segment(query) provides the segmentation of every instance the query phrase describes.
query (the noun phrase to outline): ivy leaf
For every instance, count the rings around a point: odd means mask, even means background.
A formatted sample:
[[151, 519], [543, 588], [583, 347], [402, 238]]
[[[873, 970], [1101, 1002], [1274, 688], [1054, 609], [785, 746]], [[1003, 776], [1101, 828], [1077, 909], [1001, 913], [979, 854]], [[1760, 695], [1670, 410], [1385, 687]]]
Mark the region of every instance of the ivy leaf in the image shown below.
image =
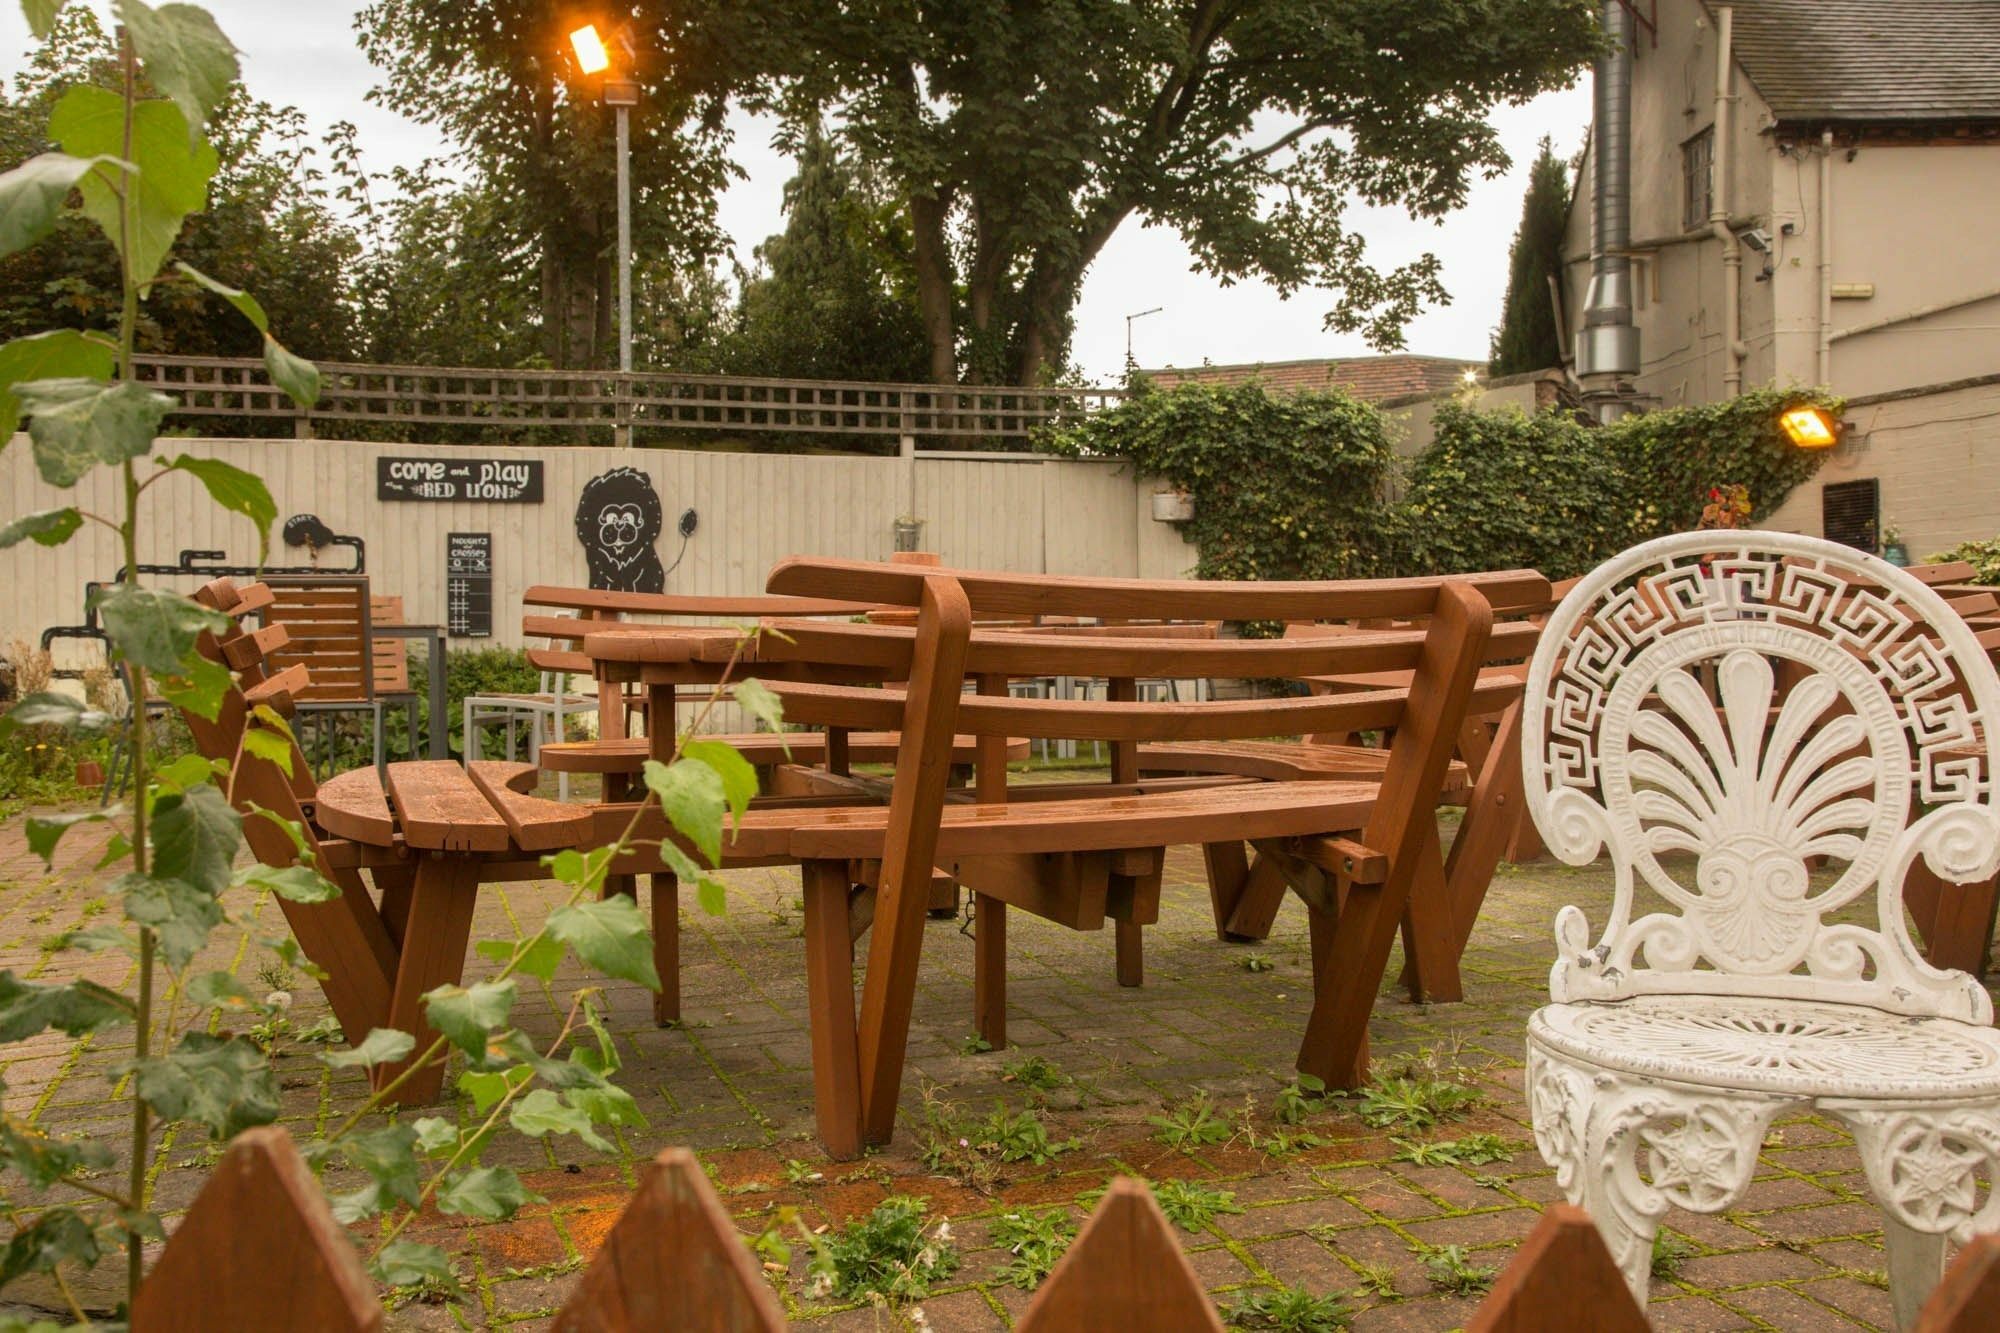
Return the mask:
[[226, 796], [213, 786], [203, 786], [187, 792], [163, 794], [154, 804], [152, 829], [153, 857], [150, 869], [155, 876], [182, 879], [213, 895], [219, 894], [231, 883], [232, 863], [240, 845], [242, 816], [229, 805]]
[[750, 802], [758, 794], [758, 781], [755, 767], [738, 751], [726, 742], [707, 740], [689, 740], [683, 744], [682, 753], [684, 758], [705, 764], [716, 771], [732, 814], [739, 823]]
[[220, 632], [228, 628], [229, 619], [169, 590], [121, 583], [97, 589], [92, 601], [111, 640], [126, 661], [160, 675], [178, 675], [187, 670], [197, 638], [202, 631]]
[[155, 691], [168, 704], [213, 721], [219, 716], [222, 701], [234, 684], [228, 669], [219, 663], [195, 653], [186, 659], [178, 673], [158, 673], [151, 679]]
[[571, 946], [585, 963], [614, 978], [638, 982], [657, 992], [661, 985], [653, 957], [652, 944], [645, 917], [629, 897], [615, 895], [607, 899], [568, 906], [551, 913], [546, 922], [547, 934]]
[[25, 696], [0, 718], [0, 736], [20, 726], [51, 726], [84, 734], [96, 734], [108, 729], [115, 722], [108, 714], [88, 708], [84, 703], [67, 694], [50, 691], [42, 691]]
[[55, 1138], [11, 1116], [0, 1118], [0, 1162], [15, 1169], [35, 1188], [44, 1189], [81, 1168], [103, 1168], [115, 1160], [107, 1145], [86, 1138]]
[[415, 1155], [416, 1131], [408, 1124], [392, 1124], [373, 1130], [351, 1133], [339, 1141], [342, 1158], [351, 1166], [366, 1173], [374, 1183], [374, 1212], [397, 1200], [414, 1206], [421, 1196], [422, 1184], [420, 1169]]
[[534, 1078], [534, 1071], [525, 1065], [503, 1070], [469, 1070], [458, 1079], [458, 1088], [472, 1099], [475, 1112], [483, 1116], [511, 1090], [522, 1086]]
[[190, 1121], [205, 1126], [217, 1140], [227, 1140], [244, 1129], [273, 1122], [279, 1113], [278, 1084], [262, 1051], [245, 1039], [190, 1031], [172, 1054], [133, 1064], [137, 1094], [165, 1119]]
[[27, 514], [0, 528], [0, 549], [9, 548], [30, 539], [45, 547], [57, 547], [67, 542], [81, 526], [82, 516], [73, 506]]
[[434, 1028], [476, 1059], [482, 1057], [492, 1034], [505, 1026], [517, 993], [516, 983], [511, 979], [495, 982], [481, 982], [469, 987], [446, 984], [423, 995], [427, 1019]]
[[439, 1211], [446, 1214], [473, 1216], [488, 1221], [509, 1219], [527, 1203], [544, 1201], [541, 1196], [527, 1189], [513, 1169], [503, 1166], [477, 1168], [449, 1176], [435, 1197]]
[[383, 1247], [374, 1257], [370, 1265], [371, 1271], [378, 1281], [389, 1287], [413, 1287], [429, 1284], [435, 1284], [449, 1291], [456, 1291], [460, 1283], [445, 1252], [437, 1246], [399, 1240]]
[[293, 775], [293, 739], [289, 736], [252, 726], [245, 729], [242, 738], [243, 747], [246, 753], [274, 764], [289, 778]]
[[331, 1068], [367, 1067], [396, 1062], [412, 1054], [415, 1048], [415, 1037], [410, 1033], [388, 1028], [375, 1028], [359, 1043], [348, 1050], [325, 1052], [319, 1058]]
[[51, 1028], [75, 1038], [112, 1024], [130, 1021], [134, 1015], [133, 1005], [126, 997], [88, 980], [46, 986], [17, 978], [11, 970], [0, 970], [0, 1044], [19, 1042]]
[[59, 1265], [69, 1264], [86, 1270], [94, 1266], [105, 1251], [100, 1233], [74, 1208], [58, 1207], [45, 1210], [30, 1224], [15, 1233], [0, 1254], [0, 1287], [25, 1273], [54, 1271]]
[[[145, 164], [144, 172], [126, 179], [136, 204], [137, 224], [127, 259], [138, 282], [148, 283], [157, 275], [187, 216], [206, 208], [208, 184], [218, 166], [218, 154], [206, 140], [192, 134], [186, 116], [174, 101], [148, 98], [133, 107], [132, 158]], [[62, 94], [51, 111], [49, 133], [67, 152], [81, 157], [121, 153], [125, 138], [125, 112], [122, 97], [108, 89], [78, 83]], [[117, 249], [120, 245], [120, 198], [96, 174], [80, 179], [84, 213], [94, 221]]]
[[322, 876], [313, 865], [303, 864], [282, 868], [271, 868], [260, 863], [237, 871], [234, 876], [234, 884], [266, 890], [285, 900], [309, 904], [333, 901], [343, 895], [340, 887]]
[[[531, 945], [521, 954], [515, 970], [545, 981], [552, 977], [566, 954], [564, 942], [544, 932], [536, 937]], [[502, 965], [514, 959], [521, 941], [487, 940], [476, 944], [477, 953]]]
[[46, 865], [51, 865], [55, 849], [62, 838], [70, 829], [80, 824], [102, 822], [108, 817], [105, 811], [81, 811], [28, 817], [24, 825], [25, 838], [30, 851], [41, 858]]
[[260, 1009], [257, 1001], [233, 974], [222, 971], [213, 971], [195, 977], [187, 983], [185, 994], [196, 1005], [205, 1008], [218, 1008], [234, 1012], [248, 1012]]
[[226, 773], [228, 768], [226, 761], [210, 760], [198, 754], [188, 753], [179, 756], [151, 772], [151, 778], [154, 783], [176, 791], [184, 791], [207, 784]]
[[672, 825], [692, 842], [712, 865], [721, 860], [721, 838], [725, 801], [722, 779], [714, 769], [705, 764], [682, 758], [670, 766], [649, 759], [642, 765], [645, 785], [655, 794]]
[[212, 930], [224, 920], [224, 909], [215, 895], [181, 879], [127, 873], [114, 882], [112, 889], [122, 899], [127, 919], [156, 933], [162, 958], [172, 968], [184, 967], [204, 946]]
[[13, 392], [29, 422], [28, 430], [39, 474], [49, 485], [68, 488], [99, 464], [117, 465], [150, 452], [161, 422], [177, 400], [134, 382], [124, 381], [108, 385], [84, 377], [27, 381], [14, 386]]
[[20, 337], [0, 346], [0, 446], [13, 435], [19, 424], [20, 405], [12, 386], [23, 382], [48, 379], [109, 380], [115, 366], [117, 350], [99, 334], [63, 329]]
[[55, 22], [65, 0], [22, 0], [22, 6], [31, 31], [38, 40], [47, 40], [53, 30]]
[[605, 872], [611, 860], [612, 848], [606, 847], [583, 852], [572, 849], [564, 849], [542, 859], [542, 864], [549, 869], [551, 878], [570, 886], [594, 889], [601, 887]]
[[415, 1143], [417, 1151], [426, 1156], [436, 1156], [451, 1151], [455, 1152], [462, 1142], [459, 1129], [451, 1121], [441, 1117], [428, 1116], [418, 1118], [411, 1124], [416, 1136]]
[[206, 10], [193, 5], [174, 3], [153, 9], [137, 0], [118, 0], [117, 10], [150, 82], [179, 106], [194, 136], [226, 95], [239, 74], [235, 48]]
[[775, 733], [783, 733], [783, 701], [760, 681], [753, 678], [736, 682], [731, 691], [734, 701]]
[[580, 1109], [564, 1104], [556, 1093], [546, 1088], [538, 1088], [529, 1092], [514, 1103], [510, 1111], [510, 1122], [515, 1129], [532, 1138], [541, 1138], [549, 1134], [574, 1134], [581, 1140], [600, 1151], [611, 1151], [612, 1145], [597, 1133], [588, 1114]]
[[70, 192], [99, 161], [117, 161], [103, 156], [76, 156], [61, 152], [42, 152], [0, 176], [0, 257], [28, 248], [49, 234], [54, 228]]
[[600, 1078], [597, 1082], [566, 1092], [567, 1100], [597, 1123], [645, 1128], [648, 1123], [636, 1100], [626, 1091]]
[[263, 344], [263, 362], [270, 379], [287, 394], [299, 408], [310, 410], [317, 403], [321, 389], [321, 374], [314, 363], [293, 353], [267, 333]]
[[169, 469], [189, 473], [199, 480], [212, 500], [226, 511], [243, 515], [255, 525], [259, 535], [259, 564], [268, 554], [270, 529], [277, 517], [277, 506], [264, 482], [256, 475], [219, 459], [204, 459], [184, 454], [163, 465]]

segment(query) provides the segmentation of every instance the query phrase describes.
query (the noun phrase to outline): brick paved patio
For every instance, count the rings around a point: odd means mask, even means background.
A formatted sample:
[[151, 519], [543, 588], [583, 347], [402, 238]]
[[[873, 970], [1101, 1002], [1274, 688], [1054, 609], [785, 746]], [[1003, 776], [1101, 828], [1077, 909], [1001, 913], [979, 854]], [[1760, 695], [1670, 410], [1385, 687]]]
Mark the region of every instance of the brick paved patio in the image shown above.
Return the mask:
[[[506, 1225], [426, 1219], [411, 1231], [454, 1250], [469, 1288], [462, 1304], [407, 1304], [391, 1316], [392, 1328], [542, 1327], [622, 1207], [637, 1163], [669, 1143], [696, 1148], [745, 1232], [760, 1233], [787, 1207], [811, 1226], [843, 1223], [891, 1193], [919, 1194], [951, 1222], [963, 1265], [922, 1307], [933, 1329], [1005, 1328], [1029, 1298], [998, 1275], [1009, 1256], [986, 1241], [992, 1219], [1016, 1206], [1076, 1203], [1119, 1171], [1197, 1179], [1231, 1192], [1241, 1209], [1181, 1238], [1199, 1275], [1225, 1307], [1270, 1284], [1349, 1292], [1356, 1329], [1447, 1329], [1461, 1324], [1478, 1299], [1438, 1290], [1423, 1263], [1427, 1246], [1462, 1245], [1472, 1265], [1502, 1265], [1555, 1189], [1532, 1145], [1519, 1088], [1523, 1018], [1544, 994], [1555, 908], [1572, 900], [1600, 918], [1609, 876], [1551, 864], [1501, 869], [1465, 959], [1467, 1003], [1423, 1008], [1385, 992], [1371, 1029], [1378, 1071], [1418, 1059], [1482, 1090], [1486, 1101], [1467, 1118], [1424, 1133], [1366, 1127], [1351, 1100], [1330, 1101], [1302, 1126], [1327, 1142], [1280, 1155], [1250, 1145], [1265, 1138], [1310, 1004], [1304, 913], [1289, 903], [1268, 943], [1239, 947], [1214, 940], [1196, 849], [1171, 853], [1162, 924], [1146, 931], [1146, 987], [1127, 991], [1114, 984], [1110, 933], [1078, 934], [1014, 915], [1009, 1051], [969, 1051], [972, 946], [959, 921], [930, 923], [902, 1119], [894, 1146], [858, 1163], [830, 1163], [813, 1142], [797, 875], [785, 871], [734, 872], [726, 919], [684, 909], [686, 1027], [657, 1031], [639, 989], [614, 984], [606, 1002], [627, 1063], [619, 1081], [637, 1096], [651, 1128], [623, 1133], [611, 1159], [575, 1142], [501, 1137], [487, 1160], [515, 1165], [547, 1200]], [[1830, 1124], [1806, 1118], [1780, 1122], [1743, 1208], [1718, 1217], [1671, 1216], [1675, 1261], [1653, 1287], [1658, 1329], [1881, 1327], [1889, 1323], [1878, 1223], [1854, 1156]], [[60, 949], [61, 934], [112, 909], [89, 870], [101, 842], [73, 833], [54, 876], [45, 874], [12, 821], [0, 827], [0, 966], [47, 980], [84, 973], [115, 986], [122, 961]], [[52, 1035], [4, 1051], [8, 1106], [56, 1132], [87, 1132], [116, 1143], [126, 1128], [107, 1101], [106, 1070], [126, 1055], [130, 1031], [76, 1044]], [[1079, 1143], [1047, 1166], [1005, 1166], [983, 1190], [924, 1168], [925, 1094], [968, 1115], [1035, 1109], [1052, 1137]], [[361, 1102], [359, 1074], [324, 1070], [308, 1047], [287, 1046], [278, 1060], [287, 1122], [302, 1139]], [[195, 969], [230, 968], [260, 995], [270, 987], [260, 940], [285, 931], [276, 906], [245, 894], [231, 906], [244, 925], [218, 934]], [[1232, 1125], [1230, 1140], [1186, 1155], [1165, 1145], [1147, 1119], [1203, 1090]], [[192, 1198], [214, 1153], [196, 1132], [169, 1128], [155, 1183], [160, 1206], [171, 1214]], [[807, 1294], [802, 1251], [776, 1280], [795, 1319], [827, 1328], [900, 1327], [908, 1316], [815, 1304]], [[510, 937], [553, 904], [548, 884], [486, 888], [474, 939]], [[1413, 1165], [1394, 1142], [1454, 1139], [1483, 1131], [1505, 1139], [1513, 1160], [1476, 1166]], [[525, 988], [515, 1016], [534, 1035], [553, 1036], [578, 978], [569, 972], [538, 995]], [[1032, 1090], [1007, 1072], [1030, 1055], [1060, 1071], [1057, 1087]], [[314, 984], [301, 978], [291, 1021], [304, 1029], [325, 1013]], [[492, 967], [475, 955], [468, 979]]]

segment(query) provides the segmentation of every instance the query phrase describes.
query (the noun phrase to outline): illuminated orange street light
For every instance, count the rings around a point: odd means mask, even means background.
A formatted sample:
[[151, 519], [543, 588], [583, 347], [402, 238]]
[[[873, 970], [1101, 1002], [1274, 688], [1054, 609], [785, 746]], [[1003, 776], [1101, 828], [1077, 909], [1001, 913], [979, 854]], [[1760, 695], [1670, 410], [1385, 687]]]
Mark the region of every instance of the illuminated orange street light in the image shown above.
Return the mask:
[[609, 54], [594, 24], [586, 24], [572, 31], [569, 35], [580, 70], [585, 74], [596, 74], [609, 68]]
[[1786, 438], [1796, 447], [1815, 450], [1829, 448], [1838, 442], [1839, 424], [1821, 409], [1811, 406], [1800, 406], [1788, 410], [1781, 415], [1779, 425]]

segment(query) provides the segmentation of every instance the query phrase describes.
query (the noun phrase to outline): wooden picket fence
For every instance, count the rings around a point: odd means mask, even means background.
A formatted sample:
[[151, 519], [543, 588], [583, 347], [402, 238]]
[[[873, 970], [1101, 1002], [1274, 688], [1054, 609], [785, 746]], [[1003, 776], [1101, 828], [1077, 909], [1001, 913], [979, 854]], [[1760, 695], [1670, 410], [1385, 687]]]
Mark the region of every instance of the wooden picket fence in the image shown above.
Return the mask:
[[[376, 1333], [385, 1317], [356, 1251], [330, 1212], [286, 1130], [263, 1127], [237, 1137], [146, 1278], [133, 1311], [133, 1333], [260, 1333], [277, 1328], [313, 1329], [318, 1333]], [[556, 1318], [557, 1333], [637, 1333], [660, 1329], [770, 1333], [788, 1328], [781, 1307], [693, 1153], [671, 1147], [643, 1169], [640, 1185]], [[1017, 1328], [1027, 1333], [1083, 1329], [1222, 1330], [1221, 1321], [1148, 1188], [1131, 1178], [1112, 1184], [1072, 1245], [1037, 1292]], [[1646, 1333], [1648, 1326], [1589, 1217], [1576, 1207], [1550, 1207], [1466, 1326], [1467, 1333]], [[2000, 1326], [2000, 1236], [1983, 1236], [1963, 1250], [1921, 1313], [1914, 1333], [1985, 1333]]]

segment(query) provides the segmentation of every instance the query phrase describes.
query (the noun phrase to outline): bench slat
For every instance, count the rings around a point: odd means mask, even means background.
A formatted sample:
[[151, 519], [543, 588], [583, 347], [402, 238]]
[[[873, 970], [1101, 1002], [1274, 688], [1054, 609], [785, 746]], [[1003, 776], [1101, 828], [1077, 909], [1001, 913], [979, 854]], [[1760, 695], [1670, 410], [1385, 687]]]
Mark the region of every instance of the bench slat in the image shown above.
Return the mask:
[[595, 824], [590, 807], [547, 800], [531, 794], [538, 774], [534, 766], [500, 761], [474, 761], [465, 767], [473, 784], [504, 820], [515, 844], [527, 851], [546, 851], [585, 845]]
[[572, 610], [673, 616], [738, 617], [826, 615], [863, 615], [875, 607], [872, 603], [814, 597], [776, 596], [764, 594], [729, 596], [644, 593], [533, 584], [525, 591], [522, 604]]
[[[1387, 767], [1389, 752], [1386, 748], [1251, 740], [1220, 742], [1143, 743], [1137, 750], [1140, 773], [1227, 774], [1266, 780], [1345, 781], [1379, 781]], [[1463, 793], [1473, 781], [1465, 763], [1454, 760], [1448, 771], [1443, 795]]]
[[245, 686], [242, 691], [247, 705], [272, 704], [285, 712], [281, 701], [299, 697], [310, 688], [310, 674], [303, 664], [287, 666], [262, 680]]
[[395, 825], [392, 811], [378, 775], [371, 766], [334, 775], [320, 786], [316, 795], [315, 820], [329, 833], [358, 842], [381, 846], [392, 844]]
[[508, 825], [460, 766], [449, 761], [414, 761], [387, 766], [388, 797], [402, 825], [405, 841], [416, 849], [461, 851], [507, 851], [510, 835]]
[[[539, 750], [540, 767], [553, 772], [584, 773], [636, 773], [650, 753], [648, 739], [640, 737], [611, 740], [544, 743]], [[823, 732], [791, 732], [780, 738], [776, 733], [753, 733], [699, 737], [704, 740], [719, 740], [735, 746], [754, 765], [763, 766], [791, 762], [817, 764], [825, 762], [826, 740]], [[896, 758], [899, 738], [895, 732], [856, 732], [849, 736], [849, 761], [855, 763], [892, 763]], [[970, 763], [977, 759], [977, 737], [961, 735], [954, 738], [952, 763]], [[1031, 742], [1018, 736], [1007, 741], [1008, 760], [1027, 759]]]

